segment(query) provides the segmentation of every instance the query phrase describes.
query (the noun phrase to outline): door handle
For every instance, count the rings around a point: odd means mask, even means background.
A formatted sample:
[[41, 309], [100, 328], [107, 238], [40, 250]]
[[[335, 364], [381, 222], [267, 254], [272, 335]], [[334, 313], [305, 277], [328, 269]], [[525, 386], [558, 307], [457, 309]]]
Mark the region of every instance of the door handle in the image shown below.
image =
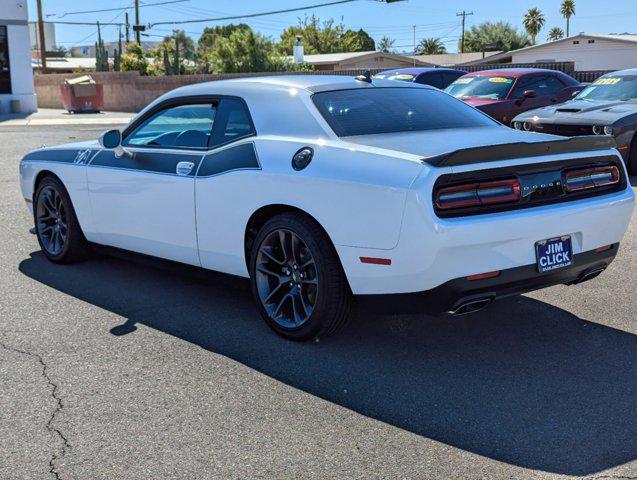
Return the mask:
[[187, 161], [183, 161], [178, 163], [176, 167], [176, 171], [177, 175], [185, 176], [191, 173], [192, 169], [193, 169], [195, 164], [192, 162]]

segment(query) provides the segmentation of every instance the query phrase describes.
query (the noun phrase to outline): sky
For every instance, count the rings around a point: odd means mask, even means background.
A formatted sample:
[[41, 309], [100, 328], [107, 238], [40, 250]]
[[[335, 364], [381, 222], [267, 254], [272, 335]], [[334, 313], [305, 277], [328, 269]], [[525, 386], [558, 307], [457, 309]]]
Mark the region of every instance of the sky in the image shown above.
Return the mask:
[[[523, 14], [531, 7], [538, 7], [544, 14], [547, 20], [545, 28], [538, 37], [538, 41], [545, 41], [549, 29], [555, 25], [565, 30], [565, 21], [559, 13], [560, 0], [537, 0], [533, 2], [518, 0], [483, 0], [479, 1], [459, 0], [434, 1], [430, 0], [409, 0], [388, 4], [373, 0], [358, 0], [350, 3], [311, 9], [304, 12], [287, 13], [249, 19], [179, 25], [157, 25], [146, 32], [151, 35], [144, 40], [159, 40], [175, 28], [183, 29], [196, 40], [205, 26], [244, 22], [260, 33], [276, 40], [287, 26], [297, 23], [299, 16], [315, 14], [322, 19], [332, 18], [352, 29], [363, 28], [378, 42], [383, 35], [394, 39], [396, 51], [413, 51], [413, 26], [416, 25], [416, 42], [423, 38], [438, 37], [444, 42], [449, 52], [456, 52], [461, 32], [461, 18], [455, 15], [464, 10], [474, 14], [466, 17], [467, 27], [486, 21], [506, 20], [521, 30]], [[142, 24], [244, 14], [311, 5], [331, 0], [242, 0], [188, 0], [177, 3], [143, 7], [139, 9]], [[611, 2], [596, 0], [576, 0], [576, 14], [571, 20], [571, 34], [582, 32], [602, 34], [613, 33], [637, 33], [637, 0], [615, 0]], [[42, 0], [45, 19], [80, 22], [124, 22], [124, 11], [78, 14], [67, 14], [71, 12], [111, 8], [123, 8], [133, 6], [133, 0], [74, 1], [64, 0]], [[56, 25], [56, 41], [67, 48], [94, 43], [96, 39], [95, 26]], [[102, 29], [105, 41], [117, 40], [117, 26], [109, 26]], [[29, 17], [32, 21], [37, 19], [36, 0], [28, 0]], [[144, 3], [157, 3], [168, 0], [140, 0], [140, 6]], [[132, 8], [129, 12], [131, 24], [135, 16]]]

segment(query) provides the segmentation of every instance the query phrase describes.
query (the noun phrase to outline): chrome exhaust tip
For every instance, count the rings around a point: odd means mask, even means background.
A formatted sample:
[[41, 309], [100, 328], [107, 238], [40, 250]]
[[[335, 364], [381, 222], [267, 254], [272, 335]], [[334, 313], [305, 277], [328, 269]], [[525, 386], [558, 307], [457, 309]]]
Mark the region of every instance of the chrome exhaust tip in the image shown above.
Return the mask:
[[489, 296], [487, 297], [482, 297], [470, 299], [462, 300], [456, 304], [456, 306], [448, 313], [454, 316], [459, 316], [472, 313], [475, 313], [482, 310], [491, 304], [494, 300], [496, 296]]

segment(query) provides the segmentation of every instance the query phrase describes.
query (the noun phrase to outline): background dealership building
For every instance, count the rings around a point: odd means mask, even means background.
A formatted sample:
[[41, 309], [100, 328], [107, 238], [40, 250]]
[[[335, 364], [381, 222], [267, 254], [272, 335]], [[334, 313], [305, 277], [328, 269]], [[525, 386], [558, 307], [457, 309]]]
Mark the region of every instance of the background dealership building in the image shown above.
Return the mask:
[[37, 110], [37, 104], [34, 89], [33, 72], [31, 62], [31, 45], [29, 36], [27, 0], [0, 0], [0, 107], [3, 112], [10, 112], [12, 108], [12, 101], [18, 101], [13, 103], [13, 109], [22, 112], [32, 112]]

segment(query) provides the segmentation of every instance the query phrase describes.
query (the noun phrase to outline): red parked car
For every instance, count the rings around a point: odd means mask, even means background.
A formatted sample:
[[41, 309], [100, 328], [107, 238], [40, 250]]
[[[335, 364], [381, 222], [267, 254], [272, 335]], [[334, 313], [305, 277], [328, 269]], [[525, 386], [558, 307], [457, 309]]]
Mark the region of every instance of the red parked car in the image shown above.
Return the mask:
[[563, 72], [545, 69], [524, 68], [488, 70], [470, 73], [459, 78], [446, 88], [445, 92], [477, 108], [507, 126], [513, 117], [525, 111], [553, 104], [557, 104], [570, 100], [573, 96], [584, 88], [578, 81]]

